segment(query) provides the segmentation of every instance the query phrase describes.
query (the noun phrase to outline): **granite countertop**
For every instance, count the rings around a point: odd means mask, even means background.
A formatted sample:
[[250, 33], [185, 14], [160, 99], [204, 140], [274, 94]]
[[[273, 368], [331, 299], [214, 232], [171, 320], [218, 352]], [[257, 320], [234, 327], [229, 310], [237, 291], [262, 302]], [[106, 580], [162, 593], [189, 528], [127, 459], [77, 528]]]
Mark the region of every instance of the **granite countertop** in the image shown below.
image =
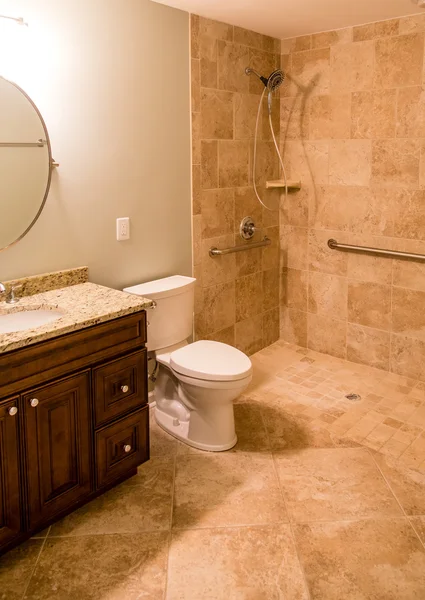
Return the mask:
[[0, 334], [0, 353], [11, 351], [74, 331], [111, 320], [122, 316], [131, 314], [150, 307], [153, 303], [144, 297], [133, 295], [92, 283], [86, 282], [24, 297], [15, 305], [10, 305], [0, 301], [0, 315], [7, 313], [28, 310], [42, 309], [64, 311], [64, 316], [54, 321], [36, 328], [9, 333]]

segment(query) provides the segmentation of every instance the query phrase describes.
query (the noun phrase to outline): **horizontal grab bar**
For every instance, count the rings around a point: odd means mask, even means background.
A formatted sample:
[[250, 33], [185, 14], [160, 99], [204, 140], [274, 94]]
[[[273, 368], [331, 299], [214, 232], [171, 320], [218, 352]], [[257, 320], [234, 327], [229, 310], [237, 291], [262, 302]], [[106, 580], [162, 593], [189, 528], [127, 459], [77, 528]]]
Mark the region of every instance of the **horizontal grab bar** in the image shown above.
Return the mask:
[[0, 142], [0, 147], [42, 147], [46, 145], [46, 141], [42, 139], [40, 139], [36, 141], [38, 142]]
[[251, 243], [247, 243], [242, 245], [224, 249], [219, 249], [215, 247], [212, 247], [209, 252], [211, 257], [219, 256], [239, 252], [246, 250], [268, 246], [271, 244], [271, 240], [266, 236], [262, 241]]
[[408, 258], [416, 260], [425, 261], [425, 255], [413, 253], [409, 253], [400, 251], [396, 251], [371, 247], [353, 245], [343, 244], [338, 243], [335, 239], [328, 239], [328, 245], [330, 249], [349, 250], [373, 254], [379, 254], [385, 256], [403, 258]]

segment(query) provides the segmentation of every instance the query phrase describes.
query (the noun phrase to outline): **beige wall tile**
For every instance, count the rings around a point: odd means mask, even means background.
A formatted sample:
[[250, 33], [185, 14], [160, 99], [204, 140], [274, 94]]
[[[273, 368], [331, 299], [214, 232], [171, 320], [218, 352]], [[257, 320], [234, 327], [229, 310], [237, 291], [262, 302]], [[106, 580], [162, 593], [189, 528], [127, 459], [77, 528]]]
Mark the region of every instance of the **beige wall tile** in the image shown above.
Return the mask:
[[336, 45], [340, 44], [344, 44], [352, 42], [353, 36], [353, 29], [350, 27], [342, 29], [317, 33], [312, 35], [312, 49], [327, 48]]
[[225, 248], [234, 246], [234, 233], [229, 235], [221, 236], [202, 240], [202, 256], [201, 260], [202, 270], [202, 278], [203, 286], [206, 287], [234, 280], [236, 275], [236, 259], [235, 254], [211, 257], [209, 251], [211, 247]]
[[219, 153], [219, 186], [225, 188], [247, 186], [249, 182], [249, 149], [250, 145], [248, 141], [220, 141], [218, 149]]
[[191, 44], [191, 58], [199, 58], [199, 15], [190, 14], [190, 22]]
[[356, 42], [377, 39], [377, 38], [398, 35], [399, 31], [399, 19], [394, 19], [392, 20], [382, 21], [359, 26], [353, 28], [353, 41]]
[[234, 41], [241, 44], [262, 50], [263, 48], [263, 35], [259, 33], [239, 27], [235, 26], [234, 29]]
[[201, 17], [200, 16], [199, 21], [199, 29], [201, 35], [207, 35], [213, 38], [229, 41], [233, 41], [233, 26], [225, 23]]
[[192, 167], [192, 214], [196, 215], [201, 213], [201, 169], [200, 165], [195, 165], [195, 163]]
[[288, 194], [288, 198], [285, 198], [284, 194], [281, 195], [280, 210], [280, 225], [291, 225], [301, 227], [308, 227], [308, 213], [310, 200], [316, 193], [316, 187], [304, 184], [299, 192]]
[[313, 95], [320, 94], [328, 94], [330, 85], [330, 52], [329, 48], [318, 49], [301, 52], [296, 52], [292, 54], [292, 62], [291, 77], [293, 77], [296, 85], [302, 87], [307, 88], [309, 93]]
[[235, 297], [236, 299], [236, 322], [242, 321], [261, 313], [263, 309], [263, 276], [261, 272], [236, 279]]
[[218, 88], [230, 91], [235, 91], [244, 93], [249, 93], [249, 87], [250, 79], [245, 73], [245, 69], [248, 65], [249, 61], [249, 48], [240, 44], [233, 43], [222, 41], [218, 41]]
[[205, 34], [199, 35], [200, 55], [200, 81], [202, 86], [206, 88], [217, 88], [218, 78], [218, 47], [217, 40], [214, 38]]
[[223, 343], [235, 346], [235, 328], [236, 327], [232, 326], [214, 333], [207, 336], [206, 335], [206, 339]]
[[341, 358], [346, 358], [346, 333], [347, 323], [344, 321], [340, 321], [327, 316], [308, 313], [308, 347], [313, 350]]
[[202, 189], [209, 189], [218, 188], [218, 142], [209, 140], [201, 140], [201, 185]]
[[366, 186], [370, 184], [371, 170], [371, 143], [367, 140], [334, 140], [329, 143], [329, 183], [336, 185], [351, 185]]
[[330, 66], [330, 72], [331, 90], [348, 92], [366, 90], [372, 88], [373, 80], [375, 47], [374, 42], [368, 41], [351, 44], [340, 45], [331, 47]]
[[249, 355], [253, 354], [258, 351], [263, 347], [263, 317], [261, 314], [254, 317], [236, 323], [235, 328], [235, 344], [237, 348]]
[[235, 233], [239, 233], [240, 224], [243, 218], [247, 216], [251, 216], [256, 226], [260, 228], [262, 227], [262, 208], [255, 195], [253, 188], [251, 187], [239, 187], [235, 189]]
[[272, 344], [278, 340], [280, 336], [279, 315], [280, 312], [279, 307], [273, 309], [263, 313], [263, 346], [266, 347]]
[[394, 235], [398, 237], [421, 240], [425, 240], [425, 190], [418, 190], [414, 191], [405, 191], [401, 192], [396, 196], [394, 204]]
[[425, 137], [425, 92], [421, 86], [402, 88], [398, 90], [397, 132], [397, 137], [405, 138], [412, 137]]
[[309, 269], [313, 271], [318, 271], [331, 274], [340, 275], [345, 275], [347, 272], [347, 266], [348, 256], [346, 253], [338, 252], [329, 248], [327, 243], [330, 238], [341, 237], [337, 231], [321, 231], [311, 229], [309, 232]]
[[[279, 174], [279, 165], [275, 149], [272, 142], [260, 141], [257, 144], [256, 173], [256, 184], [258, 188], [265, 187], [267, 181], [277, 179]], [[250, 165], [252, 168], [253, 162], [253, 144], [249, 142], [250, 150]]]
[[234, 125], [235, 129], [235, 140], [251, 140], [254, 134], [258, 107], [258, 96], [251, 94], [241, 94], [237, 93], [234, 95], [235, 117]]
[[191, 103], [192, 111], [196, 112], [200, 112], [200, 61], [196, 59], [191, 59]]
[[280, 316], [280, 335], [283, 340], [305, 347], [307, 346], [307, 313], [285, 307], [281, 307]]
[[395, 136], [396, 120], [396, 111], [397, 91], [393, 89], [391, 90], [382, 90], [379, 92], [368, 91], [362, 92], [356, 92], [352, 94], [351, 117], [351, 138], [391, 138]]
[[405, 376], [425, 381], [425, 363], [424, 359], [425, 353], [425, 342], [421, 340], [410, 338], [403, 335], [391, 334], [391, 345], [390, 368], [392, 372]]
[[201, 196], [202, 224], [202, 234], [203, 238], [210, 238], [233, 233], [234, 229], [234, 191], [231, 189], [223, 189], [221, 190], [203, 190]]
[[379, 284], [369, 282], [349, 281], [348, 286], [348, 320], [349, 322], [384, 330], [390, 330], [391, 302], [391, 287]]
[[192, 113], [192, 163], [195, 164], [200, 165], [201, 159], [201, 113]]
[[296, 96], [294, 97], [282, 97], [280, 101], [280, 133], [282, 141], [294, 139], [307, 139], [309, 136], [309, 122], [310, 116], [305, 96]]
[[420, 32], [425, 31], [425, 14], [416, 14], [418, 15], [407, 16], [400, 19], [400, 34], [406, 34]]
[[376, 43], [376, 52], [375, 75], [374, 83], [375, 87], [393, 87], [415, 85], [420, 85], [422, 80], [422, 76], [424, 45], [424, 35], [420, 32], [407, 35], [380, 39]]
[[348, 323], [347, 328], [347, 360], [357, 363], [364, 364], [389, 371], [390, 337], [390, 333], [385, 331]]
[[193, 217], [192, 221], [192, 225], [193, 231], [192, 232], [193, 254], [193, 265], [200, 265], [202, 261], [202, 215], [197, 215]]
[[421, 144], [419, 140], [401, 140], [379, 140], [372, 142], [372, 183], [380, 184], [388, 186], [393, 185], [417, 186], [419, 181], [419, 167]]
[[[278, 56], [271, 53], [251, 48], [249, 50], [249, 64], [245, 66], [249, 66], [265, 76], [268, 77], [272, 71], [278, 68], [280, 59]], [[249, 76], [249, 92], [255, 94], [261, 94], [265, 88], [263, 84], [256, 76]]]
[[352, 252], [348, 256], [347, 274], [350, 279], [355, 279], [390, 285], [392, 282], [392, 260], [385, 257], [382, 257]]
[[196, 330], [199, 335], [204, 336], [223, 329], [233, 326], [235, 322], [235, 286], [234, 282], [210, 286], [204, 288], [204, 304], [203, 309], [195, 320]]
[[262, 248], [262, 269], [265, 270], [269, 269], [274, 268], [279, 265], [280, 250], [279, 229], [278, 225], [276, 227], [263, 228], [263, 232], [271, 241], [270, 246]]
[[379, 235], [391, 235], [393, 231], [393, 202], [394, 194], [393, 190], [372, 189], [368, 187], [342, 186], [333, 185], [316, 188], [316, 193], [310, 198], [310, 225], [317, 229], [332, 229], [362, 234], [368, 233]]
[[201, 93], [201, 134], [203, 139], [233, 139], [233, 93], [214, 90], [203, 89]]
[[425, 292], [394, 287], [392, 294], [392, 331], [425, 341]]
[[322, 273], [312, 272], [309, 275], [308, 311], [312, 313], [331, 316], [337, 319], [346, 320], [347, 316], [347, 278]]
[[327, 184], [329, 180], [328, 172], [329, 158], [329, 141], [321, 141], [308, 142], [296, 141], [285, 141], [283, 149], [283, 158], [288, 177], [294, 180], [300, 180], [308, 185], [314, 185]]
[[[253, 249], [250, 249], [245, 252], [236, 253], [236, 276], [237, 278], [241, 277], [262, 271], [262, 248], [257, 248]], [[235, 245], [249, 245], [250, 242], [247, 242], [241, 239], [239, 235], [235, 235]], [[254, 241], [259, 241], [262, 237], [258, 235], [254, 236]]]
[[278, 268], [270, 269], [262, 272], [263, 280], [263, 306], [262, 310], [266, 311], [270, 310], [279, 306], [279, 277], [280, 273]]
[[307, 312], [308, 288], [308, 271], [304, 271], [292, 269], [284, 269], [281, 274], [281, 303], [289, 308]]
[[405, 261], [395, 260], [393, 267], [393, 285], [418, 290], [425, 292], [425, 263], [410, 261]]
[[308, 255], [307, 252], [308, 248], [307, 244], [308, 236], [308, 230], [304, 228], [289, 226], [283, 226], [281, 229], [280, 245], [281, 251], [281, 267], [302, 270], [307, 268]]
[[339, 139], [350, 138], [351, 130], [351, 94], [333, 94], [331, 95], [321, 95], [312, 98], [310, 107], [309, 128], [309, 137], [312, 139], [323, 139], [334, 138]]

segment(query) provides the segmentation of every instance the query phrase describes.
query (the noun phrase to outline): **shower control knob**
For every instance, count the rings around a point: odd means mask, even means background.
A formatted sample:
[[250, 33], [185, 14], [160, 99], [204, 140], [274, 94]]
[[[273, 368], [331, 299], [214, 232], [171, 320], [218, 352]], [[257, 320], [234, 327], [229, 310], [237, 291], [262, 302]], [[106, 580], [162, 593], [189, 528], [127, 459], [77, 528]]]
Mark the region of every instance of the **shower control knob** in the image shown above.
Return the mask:
[[10, 416], [15, 416], [18, 412], [18, 408], [15, 406], [9, 408], [8, 413]]
[[127, 393], [129, 390], [129, 386], [127, 385], [123, 385], [121, 386], [121, 390], [123, 393]]
[[34, 408], [38, 406], [39, 402], [40, 401], [36, 398], [32, 398], [30, 401], [30, 406]]
[[132, 449], [131, 445], [127, 444], [123, 447], [125, 453], [129, 453]]

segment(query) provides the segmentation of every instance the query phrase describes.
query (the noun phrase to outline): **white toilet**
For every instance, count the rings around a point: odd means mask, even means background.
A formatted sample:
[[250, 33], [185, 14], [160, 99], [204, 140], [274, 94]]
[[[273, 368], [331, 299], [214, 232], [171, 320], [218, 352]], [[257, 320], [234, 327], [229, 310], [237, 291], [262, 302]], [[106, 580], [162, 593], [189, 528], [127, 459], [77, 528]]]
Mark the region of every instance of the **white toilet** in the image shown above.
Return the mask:
[[229, 345], [213, 341], [199, 341], [189, 344], [187, 340], [192, 336], [195, 279], [182, 276], [173, 276], [126, 288], [123, 290], [155, 301], [155, 308], [148, 311], [147, 348], [154, 353], [159, 366], [155, 389], [155, 417], [158, 424], [165, 430], [182, 441], [194, 447], [209, 451], [224, 451], [233, 447], [237, 441], [234, 422], [233, 400], [245, 390], [252, 378], [252, 365], [250, 359], [242, 352]]

